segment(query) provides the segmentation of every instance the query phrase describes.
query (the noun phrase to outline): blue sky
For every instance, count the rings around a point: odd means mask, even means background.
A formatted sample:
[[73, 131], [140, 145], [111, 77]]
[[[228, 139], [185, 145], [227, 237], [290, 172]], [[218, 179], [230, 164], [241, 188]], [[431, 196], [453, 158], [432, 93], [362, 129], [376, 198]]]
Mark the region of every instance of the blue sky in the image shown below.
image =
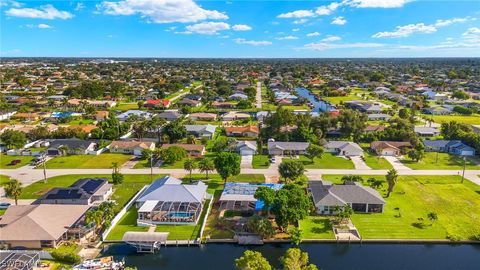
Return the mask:
[[321, 1], [241, 1], [147, 0], [70, 1], [24, 1], [0, 0], [0, 21], [1, 25], [0, 56], [21, 56], [112, 57], [438, 57], [480, 57], [480, 0], [462, 1], [356, 0]]

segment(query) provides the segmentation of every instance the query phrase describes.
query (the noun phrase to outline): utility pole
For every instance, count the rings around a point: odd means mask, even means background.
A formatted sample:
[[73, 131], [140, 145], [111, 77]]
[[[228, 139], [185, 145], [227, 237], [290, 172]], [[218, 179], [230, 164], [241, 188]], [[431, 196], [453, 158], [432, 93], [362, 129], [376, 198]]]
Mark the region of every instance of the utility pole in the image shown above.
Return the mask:
[[47, 183], [46, 167], [46, 156], [42, 157], [43, 170], [44, 178], [44, 183]]
[[463, 167], [462, 178], [461, 183], [465, 182], [464, 181], [464, 179], [466, 164], [466, 158], [464, 155], [463, 159], [464, 163], [463, 161]]
[[151, 175], [150, 179], [151, 177], [151, 182], [153, 182], [153, 163], [152, 165], [153, 159], [153, 154], [151, 154], [150, 157], [150, 167]]

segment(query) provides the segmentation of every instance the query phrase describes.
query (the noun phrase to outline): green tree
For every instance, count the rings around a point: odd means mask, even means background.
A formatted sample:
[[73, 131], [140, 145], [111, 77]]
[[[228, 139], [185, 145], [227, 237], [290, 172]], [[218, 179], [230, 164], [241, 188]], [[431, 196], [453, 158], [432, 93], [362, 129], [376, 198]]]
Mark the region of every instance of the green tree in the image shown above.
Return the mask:
[[408, 157], [412, 160], [416, 162], [418, 162], [425, 156], [425, 152], [423, 150], [411, 149], [407, 152]]
[[387, 197], [389, 197], [391, 192], [393, 192], [394, 187], [396, 183], [398, 176], [398, 174], [396, 170], [394, 169], [392, 169], [387, 172], [386, 179], [388, 186], [387, 193]]
[[171, 146], [169, 147], [161, 150], [160, 156], [163, 161], [164, 162], [168, 164], [172, 164], [177, 161], [181, 160], [186, 157], [187, 157], [188, 154], [185, 149], [178, 146]]
[[268, 218], [264, 218], [257, 215], [253, 215], [255, 216], [250, 217], [247, 222], [247, 227], [250, 231], [255, 233], [261, 236], [262, 238], [267, 239], [272, 237], [275, 233], [275, 229], [274, 229], [272, 224]]
[[240, 174], [240, 157], [237, 153], [222, 152], [218, 154], [214, 160], [215, 169], [221, 177], [224, 182], [226, 182], [228, 177]]
[[350, 219], [353, 214], [353, 210], [349, 204], [346, 204], [342, 206], [336, 206], [335, 209], [335, 215], [339, 223], [342, 223], [349, 219]]
[[189, 172], [190, 176], [190, 183], [192, 180], [192, 171], [197, 168], [197, 164], [193, 158], [189, 158], [185, 160], [183, 166], [185, 170]]
[[344, 175], [341, 179], [343, 182], [345, 184], [349, 182], [362, 182], [363, 178], [361, 176], [357, 175]]
[[272, 268], [268, 261], [264, 258], [260, 252], [253, 251], [249, 250], [246, 250], [243, 255], [235, 260], [235, 266], [237, 270], [271, 270]]
[[319, 269], [314, 265], [309, 263], [309, 257], [307, 252], [302, 252], [300, 249], [296, 248], [291, 248], [286, 251], [285, 255], [280, 258], [284, 270], [315, 270]]
[[214, 170], [215, 169], [215, 165], [212, 159], [208, 158], [204, 158], [199, 161], [198, 167], [200, 171], [201, 172], [206, 174], [206, 181], [208, 178], [208, 174], [209, 172]]
[[311, 199], [307, 194], [303, 188], [297, 185], [293, 184], [287, 184], [279, 190], [276, 193], [275, 199], [272, 205], [272, 211], [275, 215], [275, 219], [277, 224], [282, 230], [286, 228], [290, 224], [295, 224], [299, 221], [307, 217], [310, 212], [312, 208], [312, 204]]
[[4, 189], [7, 197], [12, 198], [15, 200], [15, 204], [17, 205], [18, 203], [18, 199], [20, 196], [22, 192], [22, 186], [20, 182], [18, 180], [14, 179], [13, 179], [4, 186]]
[[323, 152], [324, 154], [324, 149], [320, 146], [313, 144], [311, 144], [307, 147], [305, 156], [311, 160], [311, 163], [314, 163], [314, 159], [317, 158], [322, 158]]
[[112, 167], [113, 171], [111, 177], [112, 177], [112, 181], [114, 185], [120, 184], [123, 182], [124, 176], [124, 175], [120, 173], [120, 171], [119, 166], [117, 162], [112, 162]]
[[290, 237], [292, 243], [297, 246], [302, 242], [303, 238], [303, 231], [296, 227], [292, 227], [292, 228], [288, 230]]
[[399, 110], [399, 117], [402, 119], [408, 119], [409, 117], [409, 112], [407, 108], [403, 108]]
[[304, 165], [300, 161], [294, 160], [282, 160], [282, 162], [278, 167], [279, 174], [284, 178], [287, 183], [288, 181], [289, 180], [295, 180], [302, 175], [303, 175], [304, 171]]
[[187, 135], [187, 131], [185, 127], [182, 123], [180, 119], [170, 122], [163, 127], [163, 131], [168, 137], [170, 141], [170, 143], [174, 143], [178, 141], [178, 140], [186, 137]]
[[25, 133], [20, 131], [9, 129], [5, 130], [0, 136], [0, 140], [9, 148], [18, 149], [23, 147], [27, 142], [27, 138]]
[[269, 187], [265, 186], [259, 186], [255, 192], [254, 197], [255, 199], [263, 201], [264, 205], [263, 210], [267, 212], [268, 217], [270, 213], [270, 209], [275, 199], [275, 190]]

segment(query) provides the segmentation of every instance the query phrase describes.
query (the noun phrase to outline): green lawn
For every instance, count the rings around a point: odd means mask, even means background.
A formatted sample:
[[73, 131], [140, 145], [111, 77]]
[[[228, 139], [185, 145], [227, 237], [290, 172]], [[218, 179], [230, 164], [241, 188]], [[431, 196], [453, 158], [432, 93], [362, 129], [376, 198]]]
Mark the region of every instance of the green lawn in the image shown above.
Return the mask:
[[[181, 169], [185, 168], [183, 166], [186, 159], [191, 158], [189, 157], [185, 157], [187, 158], [182, 159], [171, 164], [162, 164], [160, 167], [160, 168], [165, 169]], [[197, 161], [197, 162], [204, 158], [214, 158], [216, 155], [216, 153], [208, 153], [203, 156], [205, 157], [198, 157], [194, 159]], [[150, 166], [148, 163], [147, 161], [140, 161], [144, 163], [143, 167], [145, 167], [149, 168]], [[141, 166], [143, 165], [138, 165], [138, 164], [136, 165]], [[134, 167], [137, 168], [137, 166]]]
[[472, 124], [479, 124], [480, 122], [480, 117], [479, 113], [474, 115], [467, 116], [459, 115], [421, 115], [425, 118], [429, 119], [433, 119], [434, 122], [439, 123], [443, 123], [448, 122], [455, 121], [459, 123]]
[[150, 227], [144, 227], [136, 226], [137, 215], [137, 211], [136, 206], [132, 206], [125, 214], [107, 236], [105, 240], [121, 240], [126, 231], [147, 232], [149, 228]]
[[109, 153], [104, 153], [99, 155], [74, 155], [62, 156], [56, 157], [46, 162], [47, 169], [66, 169], [70, 168], [72, 169], [89, 168], [93, 169], [102, 168], [112, 168], [112, 162], [117, 162], [119, 166], [120, 166], [129, 160], [134, 156], [130, 155], [119, 154]]
[[[0, 155], [0, 169], [13, 169], [21, 167], [27, 165], [32, 161], [33, 157], [31, 156], [13, 156], [3, 155], [4, 154]], [[9, 165], [12, 160], [21, 160], [21, 162], [15, 165]]]
[[120, 110], [124, 111], [138, 109], [138, 104], [136, 103], [120, 103], [120, 104], [113, 108], [116, 110]]
[[[480, 193], [480, 187], [467, 180], [461, 184], [461, 177], [457, 176], [400, 176], [395, 187], [394, 191], [387, 200], [383, 214], [354, 214], [352, 220], [364, 239], [445, 239], [449, 237], [466, 240], [471, 238], [475, 235], [480, 235]], [[322, 175], [323, 179], [339, 183], [342, 175]], [[438, 216], [438, 220], [432, 223], [427, 218], [428, 212], [435, 212]], [[384, 180], [385, 176], [362, 176], [365, 180], [371, 177]], [[386, 194], [386, 182], [379, 191], [384, 197]]]
[[269, 167], [270, 166], [269, 157], [268, 155], [255, 155], [253, 156], [252, 165], [254, 169], [264, 169]]
[[0, 209], [0, 216], [1, 216], [5, 213], [7, 209]]
[[299, 155], [299, 159], [293, 159], [295, 160], [299, 160], [304, 164], [306, 169], [354, 169], [354, 165], [353, 164], [350, 160], [340, 157], [335, 156], [331, 153], [324, 153], [321, 159], [317, 158], [314, 159], [314, 163], [312, 163], [310, 159], [309, 159], [303, 155]]
[[[424, 158], [418, 162], [414, 162], [406, 157], [400, 160], [402, 163], [408, 167], [413, 169], [436, 170], [448, 169], [452, 170], [459, 169], [463, 169], [463, 158], [459, 156], [446, 153], [438, 153], [438, 161], [437, 158], [437, 153], [433, 152], [426, 152]], [[466, 169], [473, 169], [480, 170], [480, 159], [475, 157], [469, 157], [466, 161]]]
[[299, 228], [302, 230], [304, 239], [335, 239], [332, 227], [330, 222], [327, 217], [317, 216], [310, 216], [305, 219], [299, 221]]
[[384, 158], [368, 152], [369, 151], [364, 151], [364, 158], [365, 162], [370, 168], [375, 169], [391, 169], [393, 168], [391, 164]]
[[326, 97], [322, 97], [322, 99], [331, 103], [335, 105], [337, 105], [343, 102], [354, 100], [358, 100], [361, 98], [355, 95], [348, 95], [346, 96]]
[[0, 175], [0, 186], [2, 186], [10, 182], [10, 180], [11, 180], [9, 176], [4, 175]]
[[82, 125], [93, 124], [94, 122], [94, 120], [92, 119], [80, 119], [78, 120], [73, 120], [67, 123], [69, 125]]

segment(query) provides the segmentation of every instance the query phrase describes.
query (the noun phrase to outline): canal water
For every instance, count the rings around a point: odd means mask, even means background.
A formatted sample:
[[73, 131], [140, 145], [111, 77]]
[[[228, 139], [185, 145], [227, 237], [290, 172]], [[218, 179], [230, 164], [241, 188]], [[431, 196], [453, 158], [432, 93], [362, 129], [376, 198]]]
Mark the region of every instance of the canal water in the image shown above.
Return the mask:
[[[357, 244], [315, 243], [305, 243], [300, 245], [301, 250], [309, 252], [310, 262], [315, 264], [322, 270], [446, 270], [480, 270], [480, 245], [414, 244]], [[274, 267], [280, 267], [278, 259], [288, 248], [293, 247], [289, 244], [270, 244], [248, 247], [231, 244], [210, 244], [201, 246], [183, 247], [163, 247], [158, 254], [137, 254], [134, 248], [124, 244], [116, 244], [108, 247], [102, 255], [112, 255], [118, 260], [125, 259], [126, 265], [136, 267], [140, 270], [201, 270], [234, 269], [234, 260], [242, 255], [245, 250], [249, 249], [261, 252]]]
[[309, 93], [311, 93], [309, 89], [303, 88], [296, 88], [295, 90], [300, 97], [306, 98], [309, 102], [313, 104], [314, 107], [312, 109], [313, 112], [322, 112], [335, 110], [336, 108], [332, 105], [327, 102], [320, 100], [317, 101], [314, 96]]

